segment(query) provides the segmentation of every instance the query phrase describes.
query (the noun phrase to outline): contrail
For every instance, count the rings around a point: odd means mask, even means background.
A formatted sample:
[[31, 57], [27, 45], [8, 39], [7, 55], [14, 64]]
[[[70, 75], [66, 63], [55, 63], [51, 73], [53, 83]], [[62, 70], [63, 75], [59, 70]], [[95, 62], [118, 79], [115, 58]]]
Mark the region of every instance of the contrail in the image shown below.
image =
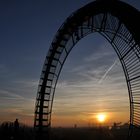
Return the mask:
[[115, 65], [116, 64], [118, 60], [115, 60], [114, 62], [107, 70], [98, 82], [99, 84], [103, 82], [102, 81], [106, 78], [107, 75]]

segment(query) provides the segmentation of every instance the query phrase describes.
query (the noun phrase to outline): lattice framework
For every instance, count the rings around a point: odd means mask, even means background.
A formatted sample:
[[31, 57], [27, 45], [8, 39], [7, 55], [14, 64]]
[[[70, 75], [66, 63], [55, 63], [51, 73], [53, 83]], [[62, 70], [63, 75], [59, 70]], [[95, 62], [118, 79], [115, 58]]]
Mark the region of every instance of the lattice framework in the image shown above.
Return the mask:
[[[140, 126], [140, 48], [139, 44], [140, 38], [139, 26], [140, 24], [138, 20], [139, 16], [139, 12], [132, 7], [122, 2], [118, 1], [113, 1], [109, 0], [107, 3], [102, 0], [96, 1], [91, 3], [80, 9], [75, 12], [69, 17], [66, 20], [57, 32], [55, 37], [51, 45], [45, 60], [40, 79], [36, 101], [35, 110], [35, 127], [42, 136], [43, 131], [49, 134], [49, 130], [51, 123], [51, 117], [53, 101], [56, 85], [62, 68], [67, 57], [77, 42], [87, 35], [92, 33], [97, 32], [106, 38], [110, 43], [114, 49], [117, 54], [122, 65], [127, 84], [130, 103], [130, 129], [132, 125], [133, 126], [138, 127]], [[131, 128], [129, 132], [131, 133]]]

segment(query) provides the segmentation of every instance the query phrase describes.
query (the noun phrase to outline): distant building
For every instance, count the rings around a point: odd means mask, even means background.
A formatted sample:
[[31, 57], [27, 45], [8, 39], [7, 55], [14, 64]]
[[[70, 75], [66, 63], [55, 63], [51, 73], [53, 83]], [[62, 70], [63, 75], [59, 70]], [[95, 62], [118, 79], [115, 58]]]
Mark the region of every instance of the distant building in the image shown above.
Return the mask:
[[74, 128], [77, 128], [77, 124], [74, 124]]

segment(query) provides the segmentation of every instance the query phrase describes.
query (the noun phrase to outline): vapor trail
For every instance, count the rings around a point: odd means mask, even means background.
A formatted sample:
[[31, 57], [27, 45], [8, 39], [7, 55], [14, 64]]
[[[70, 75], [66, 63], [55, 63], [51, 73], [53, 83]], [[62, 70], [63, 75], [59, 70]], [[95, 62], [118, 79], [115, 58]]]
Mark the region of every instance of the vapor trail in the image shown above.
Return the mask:
[[116, 64], [118, 60], [115, 60], [113, 64], [109, 67], [101, 78], [98, 82], [98, 84], [102, 83], [102, 82], [106, 77], [107, 75], [115, 65]]

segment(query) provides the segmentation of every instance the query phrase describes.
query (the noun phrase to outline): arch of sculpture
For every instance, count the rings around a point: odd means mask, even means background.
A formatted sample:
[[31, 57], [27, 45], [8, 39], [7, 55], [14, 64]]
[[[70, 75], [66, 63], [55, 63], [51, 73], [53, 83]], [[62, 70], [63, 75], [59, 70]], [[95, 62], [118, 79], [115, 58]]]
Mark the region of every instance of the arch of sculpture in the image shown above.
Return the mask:
[[140, 127], [140, 28], [139, 11], [127, 4], [123, 2], [116, 0], [107, 0], [109, 1], [101, 0], [97, 0], [86, 5], [70, 15], [64, 22], [57, 32], [52, 42], [44, 63], [39, 83], [36, 101], [35, 110], [35, 128], [40, 135], [44, 135], [44, 131], [48, 136], [49, 132], [49, 129], [51, 125], [51, 117], [53, 101], [56, 85], [61, 71], [63, 67], [65, 61], [72, 49], [76, 44], [80, 40], [87, 35], [92, 33], [97, 32], [103, 36], [104, 38], [108, 40], [114, 49], [122, 65], [122, 66], [126, 80], [127, 85], [130, 104], [130, 135], [132, 127]]

